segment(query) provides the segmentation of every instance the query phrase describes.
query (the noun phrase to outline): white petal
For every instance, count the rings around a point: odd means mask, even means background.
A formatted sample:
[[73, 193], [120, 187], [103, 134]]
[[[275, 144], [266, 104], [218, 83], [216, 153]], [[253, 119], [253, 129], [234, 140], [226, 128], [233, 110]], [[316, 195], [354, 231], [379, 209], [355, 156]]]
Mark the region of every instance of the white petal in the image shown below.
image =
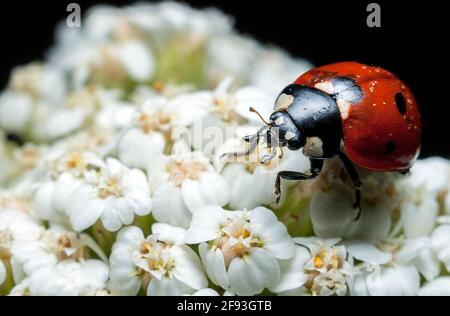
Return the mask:
[[363, 203], [361, 216], [358, 221], [354, 221], [356, 211], [353, 207], [353, 196], [347, 189], [339, 185], [335, 185], [330, 192], [319, 192], [314, 195], [311, 202], [311, 216], [314, 230], [317, 236], [324, 238], [342, 237], [362, 239], [377, 240], [385, 238], [389, 231], [391, 224], [391, 217], [389, 208], [381, 203], [374, 206]]
[[168, 182], [161, 185], [156, 191], [153, 196], [152, 205], [153, 203], [153, 208], [152, 212], [154, 218], [158, 221], [164, 222], [173, 225], [183, 227], [188, 227], [191, 221], [191, 214], [184, 203], [184, 202], [180, 188], [175, 186], [172, 183]]
[[447, 271], [450, 271], [450, 225], [441, 225], [436, 228], [432, 234], [431, 238], [432, 240], [432, 247], [435, 253], [437, 253], [439, 260], [443, 262], [446, 267]]
[[208, 282], [204, 273], [202, 267], [199, 257], [197, 255], [192, 249], [185, 245], [177, 245], [170, 248], [170, 253], [175, 261], [176, 263], [173, 272], [174, 277], [188, 286], [197, 290], [207, 287]]
[[104, 288], [108, 275], [108, 267], [102, 262], [98, 260], [90, 260], [80, 263], [70, 260], [66, 260], [59, 263], [55, 266], [47, 267], [40, 269], [31, 275], [30, 280], [30, 295], [60, 296], [81, 295]]
[[422, 287], [419, 291], [419, 295], [422, 296], [450, 296], [450, 276], [441, 276], [434, 280], [426, 283]]
[[168, 224], [162, 223], [154, 223], [151, 228], [152, 233], [156, 235], [158, 240], [174, 244], [183, 244], [184, 242], [186, 231], [184, 228], [172, 226]]
[[241, 88], [237, 91], [235, 96], [237, 100], [236, 108], [235, 108], [238, 113], [245, 118], [251, 121], [259, 122], [257, 117], [252, 113], [248, 109], [249, 107], [257, 105], [256, 108], [263, 117], [268, 118], [272, 112], [273, 104], [274, 100], [272, 95], [267, 93], [261, 89], [254, 87], [249, 86]]
[[439, 210], [439, 205], [437, 201], [433, 195], [428, 196], [424, 196], [422, 202], [418, 205], [412, 202], [406, 202], [402, 204], [401, 211], [402, 213], [401, 218], [403, 225], [404, 231], [407, 238], [412, 238], [420, 236], [425, 236], [430, 234], [433, 229], [435, 225]]
[[265, 250], [258, 248], [253, 248], [248, 256], [241, 258], [236, 258], [232, 261], [228, 270], [228, 273], [231, 291], [239, 295], [252, 295], [260, 293], [267, 287], [272, 287], [279, 280], [280, 274], [280, 268], [276, 259]]
[[67, 208], [67, 212], [70, 218], [70, 221], [75, 230], [81, 231], [95, 224], [103, 212], [105, 205], [105, 201], [95, 196], [95, 192], [92, 191], [91, 187], [87, 185], [83, 185], [78, 188], [73, 192], [69, 198]]
[[132, 78], [137, 81], [143, 81], [149, 79], [153, 72], [154, 68], [154, 59], [152, 55], [150, 50], [141, 42], [135, 41], [130, 41], [121, 45], [118, 51], [118, 56], [122, 64], [125, 68], [130, 76]]
[[227, 204], [229, 199], [229, 187], [223, 177], [218, 174], [211, 172], [203, 172], [199, 180], [185, 180], [182, 184], [182, 189], [183, 198], [189, 210], [193, 213], [199, 208], [206, 205], [216, 205], [223, 206]]
[[192, 221], [190, 226], [186, 234], [185, 242], [189, 244], [194, 244], [215, 239], [220, 232], [220, 225], [226, 223], [228, 217], [226, 212], [222, 208], [218, 206], [214, 206], [210, 205], [198, 209], [193, 215]]
[[133, 209], [134, 213], [140, 216], [144, 216], [150, 213], [152, 209], [152, 201], [149, 194], [148, 190], [143, 190], [135, 188], [128, 188], [124, 190], [124, 196], [127, 201], [132, 209]]
[[58, 179], [55, 184], [54, 189], [52, 202], [54, 207], [58, 210], [63, 210], [66, 208], [67, 202], [70, 196], [74, 191], [78, 187], [81, 185], [81, 182], [73, 177], [70, 173], [62, 173]]
[[48, 220], [53, 217], [55, 211], [52, 204], [52, 201], [54, 189], [54, 182], [47, 182], [40, 185], [35, 194], [34, 199], [34, 205], [37, 212], [40, 217], [45, 220]]
[[141, 129], [135, 128], [125, 133], [121, 139], [118, 146], [118, 153], [120, 160], [128, 166], [144, 169], [151, 165], [158, 155], [162, 155], [165, 145], [165, 138], [159, 133], [144, 133]]
[[415, 268], [411, 266], [396, 266], [394, 267], [382, 269], [381, 273], [374, 272], [367, 277], [367, 284], [369, 293], [373, 296], [409, 296], [418, 295], [420, 283], [420, 278], [419, 274]]
[[289, 259], [293, 257], [295, 253], [295, 246], [289, 235], [285, 226], [280, 222], [278, 220], [274, 213], [268, 209], [263, 207], [259, 207], [249, 212], [250, 223], [254, 234], [262, 238], [264, 242], [264, 248], [270, 253], [278, 259]]
[[348, 241], [344, 243], [349, 254], [358, 260], [368, 263], [372, 265], [380, 265], [388, 263], [392, 259], [392, 255], [390, 253], [384, 252], [380, 250], [374, 245], [368, 242], [360, 241]]
[[352, 296], [369, 296], [369, 294], [367, 286], [367, 274], [365, 273], [362, 275], [356, 275], [353, 279], [353, 281], [350, 288], [350, 292]]
[[227, 289], [229, 285], [227, 272], [226, 270], [225, 263], [222, 251], [217, 248], [213, 250], [209, 249], [207, 243], [201, 243], [199, 246], [199, 253], [204, 267], [206, 271], [208, 276], [214, 284], [219, 285], [223, 288]]
[[446, 160], [438, 157], [434, 157], [426, 159], [418, 160], [413, 166], [410, 171], [410, 175], [408, 178], [408, 182], [415, 188], [419, 188], [423, 186], [431, 193], [438, 193], [444, 191], [447, 187], [450, 180], [449, 164]]
[[[187, 126], [191, 124], [195, 121], [200, 119], [207, 114], [209, 110], [204, 101], [205, 98], [209, 100], [208, 96], [202, 95], [202, 92], [185, 95], [180, 95], [171, 100], [168, 106], [169, 109], [175, 114], [174, 123], [175, 126]], [[184, 110], [189, 107], [189, 112]]]
[[209, 288], [205, 288], [195, 292], [195, 293], [192, 294], [192, 296], [219, 296], [219, 292], [218, 294], [217, 291], [214, 290]]
[[0, 126], [9, 132], [14, 133], [22, 133], [27, 126], [29, 120], [31, 116], [32, 110], [32, 100], [28, 95], [20, 93], [9, 92], [5, 92], [0, 95]]
[[144, 173], [144, 172], [138, 169], [132, 169], [124, 175], [121, 181], [121, 185], [126, 189], [133, 189], [142, 191], [145, 193], [149, 194], [149, 188], [147, 180], [147, 178]]
[[273, 189], [273, 185], [276, 176], [260, 172], [261, 167], [257, 167], [253, 173], [249, 173], [245, 168], [245, 165], [237, 163], [229, 164], [224, 168], [222, 173], [229, 185], [230, 189], [230, 200], [229, 204], [232, 209], [252, 209], [260, 205], [267, 204], [274, 200]]
[[[122, 219], [127, 219], [121, 216], [121, 212], [125, 214], [132, 215], [132, 211], [131, 208], [126, 207], [122, 209], [119, 208], [122, 206], [117, 203], [117, 198], [110, 196], [105, 200], [104, 210], [101, 216], [101, 220], [105, 228], [109, 231], [114, 232], [120, 229], [124, 223], [123, 223]], [[131, 221], [127, 223], [131, 225]], [[129, 221], [129, 216], [128, 219]]]
[[110, 258], [111, 276], [110, 288], [115, 293], [123, 295], [136, 295], [141, 287], [141, 280], [135, 275], [136, 267], [134, 263], [132, 254], [135, 248], [137, 250], [141, 243], [145, 239], [141, 229], [132, 225], [131, 227], [127, 227], [120, 230], [117, 236], [117, 240], [112, 249]]
[[271, 292], [277, 293], [284, 292], [290, 290], [296, 289], [300, 287], [307, 281], [308, 277], [304, 272], [304, 266], [306, 262], [310, 257], [310, 254], [306, 248], [299, 246], [295, 246], [296, 252], [295, 257], [289, 260], [280, 260], [279, 262], [281, 273], [280, 279], [278, 281], [275, 285], [269, 288]]
[[163, 277], [159, 280], [155, 278], [152, 279], [147, 290], [147, 296], [178, 296], [186, 294], [192, 294], [195, 290], [188, 286], [184, 283], [174, 278]]

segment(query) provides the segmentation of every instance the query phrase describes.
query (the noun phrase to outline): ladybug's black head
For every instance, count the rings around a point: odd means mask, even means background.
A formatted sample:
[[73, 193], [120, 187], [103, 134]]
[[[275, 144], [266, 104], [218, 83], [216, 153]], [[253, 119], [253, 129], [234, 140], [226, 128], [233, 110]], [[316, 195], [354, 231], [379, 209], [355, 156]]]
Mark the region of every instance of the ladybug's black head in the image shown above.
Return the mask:
[[275, 111], [270, 117], [269, 128], [267, 132], [267, 139], [271, 139], [277, 142], [274, 146], [282, 147], [287, 146], [291, 150], [297, 150], [301, 148], [305, 143], [305, 138], [300, 131], [296, 126], [287, 112], [283, 111]]

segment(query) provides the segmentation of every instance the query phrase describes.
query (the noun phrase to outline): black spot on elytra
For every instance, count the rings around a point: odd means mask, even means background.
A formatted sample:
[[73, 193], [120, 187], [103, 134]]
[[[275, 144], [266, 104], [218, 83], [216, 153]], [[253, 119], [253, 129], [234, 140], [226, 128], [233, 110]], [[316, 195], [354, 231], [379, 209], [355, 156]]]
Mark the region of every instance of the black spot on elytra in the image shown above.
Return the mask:
[[395, 102], [398, 110], [402, 115], [405, 114], [406, 110], [406, 101], [402, 93], [400, 92], [399, 92], [395, 94]]
[[394, 152], [396, 145], [397, 144], [393, 141], [388, 141], [385, 146], [384, 151], [384, 155], [388, 155]]

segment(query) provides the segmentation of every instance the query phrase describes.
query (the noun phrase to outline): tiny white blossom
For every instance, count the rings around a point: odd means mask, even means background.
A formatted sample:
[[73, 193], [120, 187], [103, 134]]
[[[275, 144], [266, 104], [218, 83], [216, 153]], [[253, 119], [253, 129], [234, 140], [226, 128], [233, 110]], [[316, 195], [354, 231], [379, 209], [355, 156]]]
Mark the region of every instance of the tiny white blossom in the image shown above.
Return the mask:
[[212, 282], [239, 295], [252, 295], [262, 292], [265, 288], [273, 286], [278, 280], [280, 273], [280, 267], [278, 259], [291, 259], [295, 253], [295, 247], [283, 224], [279, 222], [273, 213], [268, 209], [260, 207], [250, 211], [226, 211], [217, 206], [206, 206], [197, 210], [193, 215], [192, 223], [186, 234], [186, 242], [192, 244], [200, 243], [199, 252], [208, 275]]
[[93, 153], [73, 151], [74, 152], [66, 152], [60, 155], [49, 163], [49, 170], [47, 179], [39, 184], [34, 196], [34, 206], [39, 216], [43, 219], [62, 224], [68, 224], [69, 221], [65, 212], [68, 200], [72, 192], [85, 182], [95, 182], [97, 178], [97, 173], [99, 169], [103, 167], [103, 161]]
[[352, 264], [349, 260], [345, 246], [336, 244], [341, 240], [337, 239], [327, 239], [323, 240], [312, 237], [308, 238], [295, 238], [294, 240], [299, 244], [296, 248], [296, 256], [292, 259], [281, 264], [281, 277], [278, 283], [274, 286], [270, 288], [270, 290], [281, 295], [318, 295], [322, 296], [337, 295], [341, 296], [347, 294], [349, 289], [352, 285], [352, 279], [355, 272]]
[[0, 209], [0, 284], [4, 282], [7, 277], [7, 273], [11, 273], [10, 277], [16, 282], [19, 282], [24, 276], [23, 270], [15, 255], [14, 255], [17, 242], [30, 243], [35, 242], [40, 236], [45, 229], [37, 223], [21, 210], [12, 208], [10, 209]]
[[38, 238], [31, 241], [15, 240], [12, 249], [12, 253], [16, 261], [21, 264], [24, 271], [30, 276], [41, 269], [53, 267], [62, 262], [67, 261], [83, 262], [91, 260], [90, 256], [94, 254], [104, 260], [107, 260], [102, 251], [89, 235], [76, 233], [68, 230], [60, 226], [54, 226], [41, 232]]
[[33, 296], [73, 296], [86, 295], [90, 293], [104, 288], [109, 275], [109, 270], [107, 265], [103, 262], [99, 260], [90, 260], [79, 262], [71, 260], [65, 260], [53, 266], [46, 266], [33, 273], [29, 279], [28, 290], [29, 294]]
[[188, 153], [181, 153], [170, 156], [163, 156], [150, 167], [148, 171], [150, 184], [153, 192], [153, 215], [156, 220], [178, 226], [187, 228], [190, 224], [192, 213], [195, 213], [198, 208], [208, 204], [224, 206], [229, 202], [229, 188], [226, 182], [222, 176], [216, 172], [207, 159], [199, 152]]
[[[185, 97], [179, 97], [169, 101], [166, 98], [158, 96], [147, 100], [140, 110], [136, 112], [131, 127], [125, 130], [118, 143], [118, 153], [120, 160], [129, 166], [145, 169], [156, 159], [158, 155], [161, 155], [166, 147], [167, 139], [171, 138], [172, 128], [186, 126], [193, 122], [197, 117], [202, 116], [205, 111], [200, 104], [190, 104], [189, 98]], [[189, 106], [190, 110], [188, 114], [185, 109]]]
[[73, 191], [67, 201], [66, 211], [70, 218], [70, 222], [75, 229], [79, 231], [83, 230], [95, 224], [96, 221], [100, 219], [107, 230], [112, 231], [118, 231], [122, 225], [127, 225], [132, 223], [135, 215], [142, 216], [149, 214], [151, 210], [151, 202], [150, 193], [146, 176], [143, 172], [137, 169], [129, 169], [122, 164], [117, 160], [109, 157], [104, 165], [99, 172], [97, 181], [93, 183], [87, 181]]
[[439, 263], [435, 255], [431, 250], [431, 243], [426, 236], [414, 239], [403, 241], [382, 242], [377, 246], [368, 242], [351, 241], [347, 242], [348, 251], [354, 258], [363, 263], [356, 265], [360, 271], [360, 275], [355, 277], [354, 286], [352, 290], [352, 295], [370, 295], [374, 296], [387, 295], [417, 295], [420, 287], [420, 273], [428, 280], [434, 279], [439, 273]]
[[[168, 232], [171, 238], [178, 236], [185, 237], [180, 232], [181, 228], [160, 225], [152, 228], [154, 234], [146, 237], [138, 227], [131, 226], [123, 229], [119, 232], [116, 243], [114, 244], [110, 259], [111, 273], [111, 282], [110, 287], [114, 293], [122, 295], [136, 295], [142, 287], [149, 296], [191, 294], [206, 287], [207, 281], [201, 266], [200, 260], [193, 250], [185, 244], [163, 239]], [[159, 231], [163, 232], [160, 237]]]

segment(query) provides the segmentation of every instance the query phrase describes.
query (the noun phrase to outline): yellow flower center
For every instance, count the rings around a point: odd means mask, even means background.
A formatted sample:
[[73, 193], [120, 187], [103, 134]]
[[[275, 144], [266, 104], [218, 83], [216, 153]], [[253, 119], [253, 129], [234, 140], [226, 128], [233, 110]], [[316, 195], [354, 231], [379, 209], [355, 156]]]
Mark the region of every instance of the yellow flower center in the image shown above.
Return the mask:
[[198, 162], [192, 161], [184, 161], [176, 162], [178, 161], [171, 163], [168, 167], [169, 177], [169, 181], [173, 182], [176, 186], [180, 186], [184, 181], [188, 179], [193, 180], [198, 180], [202, 172], [206, 171], [206, 167], [202, 164]]
[[103, 199], [112, 196], [118, 197], [122, 196], [122, 188], [118, 180], [114, 178], [109, 178], [111, 179], [108, 179], [99, 187], [98, 192], [98, 196]]
[[324, 264], [323, 258], [322, 258], [319, 256], [315, 256], [314, 261], [314, 267], [317, 268], [322, 268]]
[[264, 243], [258, 237], [254, 236], [248, 226], [248, 222], [238, 219], [229, 219], [227, 223], [221, 228], [221, 233], [219, 237], [211, 243], [211, 248], [221, 248], [224, 257], [225, 265], [228, 267], [232, 260], [236, 258], [241, 258], [246, 256], [252, 247], [263, 247]]
[[159, 112], [153, 114], [145, 113], [141, 113], [138, 119], [138, 122], [140, 127], [145, 133], [149, 133], [155, 131], [163, 131], [163, 127], [168, 124], [172, 121], [172, 117], [170, 114], [163, 111], [159, 111]]

